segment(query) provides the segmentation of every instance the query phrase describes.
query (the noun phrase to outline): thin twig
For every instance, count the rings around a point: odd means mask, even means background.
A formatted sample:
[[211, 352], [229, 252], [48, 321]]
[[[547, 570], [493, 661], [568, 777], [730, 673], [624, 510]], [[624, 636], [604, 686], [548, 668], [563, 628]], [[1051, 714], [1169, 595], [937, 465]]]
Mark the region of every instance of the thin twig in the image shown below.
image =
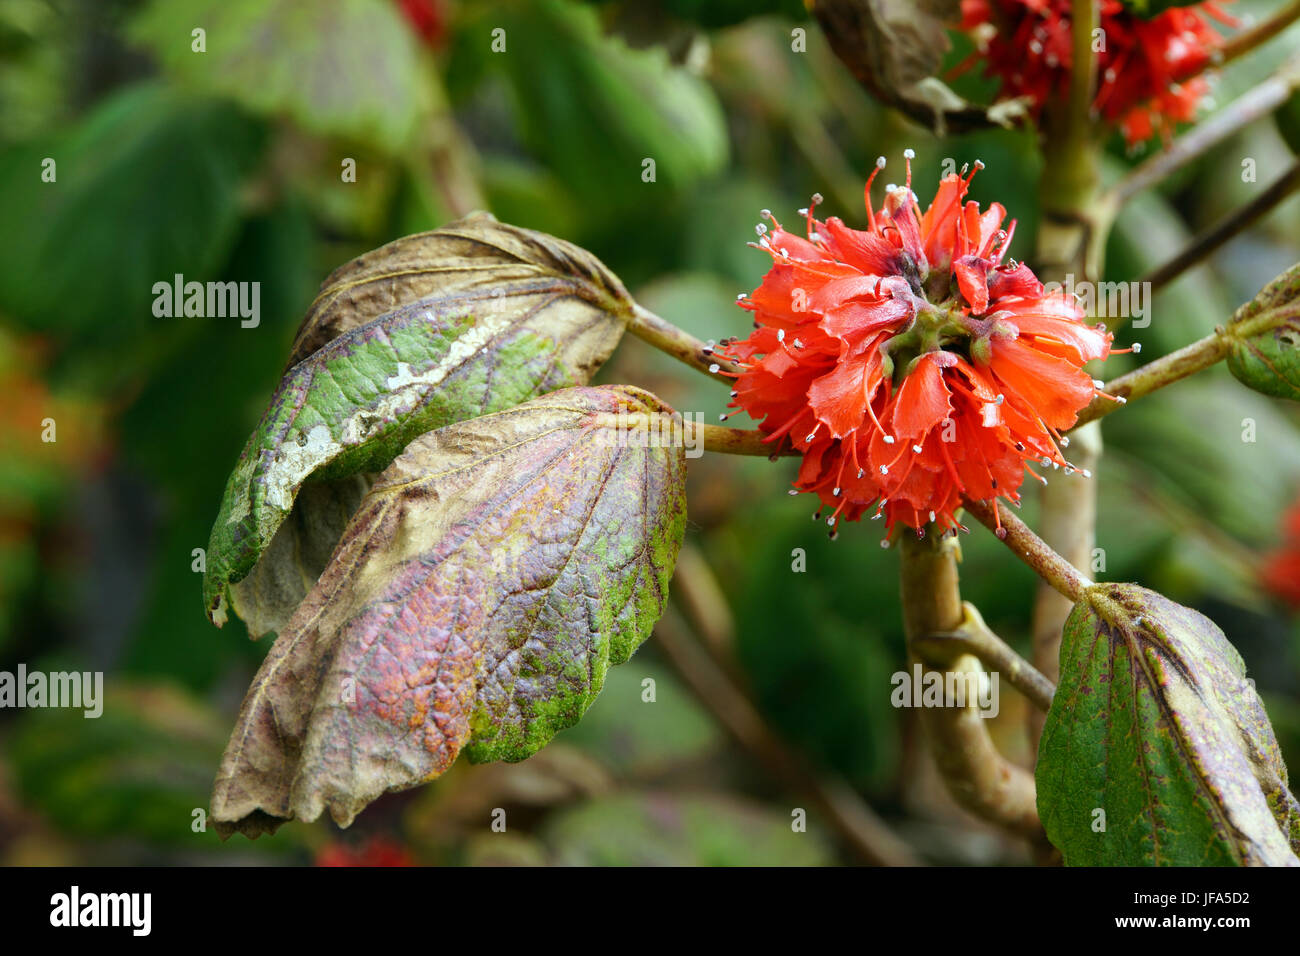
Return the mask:
[[1290, 4], [1277, 11], [1268, 19], [1226, 40], [1220, 48], [1211, 55], [1211, 61], [1216, 67], [1220, 67], [1259, 47], [1277, 35], [1300, 18], [1300, 0], [1293, 0]]
[[965, 501], [964, 508], [992, 531], [1028, 566], [1069, 600], [1077, 602], [1087, 588], [1092, 587], [1094, 583], [1051, 548], [1015, 515], [1004, 509], [995, 510], [987, 501]]
[[1225, 357], [1230, 349], [1230, 341], [1217, 331], [1212, 334], [1105, 384], [1106, 394], [1125, 401], [1119, 402], [1099, 394], [1080, 413], [1074, 428], [1102, 417], [1118, 409], [1129, 400], [1141, 397], [1211, 366]]
[[1102, 201], [1111, 208], [1120, 208], [1137, 194], [1157, 184], [1174, 172], [1207, 152], [1232, 135], [1281, 106], [1300, 85], [1300, 57], [1287, 62], [1274, 74], [1175, 140], [1169, 148], [1152, 156], [1129, 173], [1106, 193]]
[[1281, 177], [1248, 203], [1232, 212], [1217, 223], [1194, 238], [1190, 244], [1172, 259], [1149, 273], [1142, 281], [1153, 291], [1158, 290], [1210, 255], [1230, 240], [1266, 215], [1300, 189], [1300, 161], [1296, 161]]
[[723, 382], [731, 380], [724, 373], [735, 376], [743, 370], [730, 361], [714, 354], [713, 347], [641, 306], [636, 304], [627, 326], [630, 332], [650, 345], [688, 365]]
[[688, 540], [683, 543], [678, 555], [671, 591], [672, 600], [679, 606], [695, 635], [713, 660], [741, 688], [745, 688], [745, 676], [734, 655], [735, 620], [727, 597], [715, 572], [700, 548]]
[[911, 640], [912, 647], [923, 655], [934, 654], [930, 661], [938, 667], [962, 653], [974, 654], [991, 672], [1000, 673], [1035, 706], [1045, 714], [1049, 709], [1055, 692], [1055, 685], [990, 629], [974, 605], [964, 601], [966, 618], [961, 627], [954, 631], [927, 635]]
[[837, 778], [819, 775], [768, 726], [751, 700], [688, 634], [686, 625], [672, 609], [655, 626], [657, 644], [702, 705], [707, 708], [736, 742], [778, 779], [810, 801], [861, 860], [872, 865], [905, 866], [923, 865], [921, 860], [853, 790]]
[[1212, 366], [1229, 355], [1235, 341], [1245, 340], [1285, 322], [1294, 321], [1300, 308], [1287, 302], [1269, 308], [1260, 306], [1248, 312], [1251, 302], [1238, 309], [1236, 317], [1225, 326], [1219, 326], [1208, 336], [1104, 384], [1105, 395], [1098, 395], [1080, 413], [1072, 430], [1111, 413], [1132, 399], [1141, 397]]

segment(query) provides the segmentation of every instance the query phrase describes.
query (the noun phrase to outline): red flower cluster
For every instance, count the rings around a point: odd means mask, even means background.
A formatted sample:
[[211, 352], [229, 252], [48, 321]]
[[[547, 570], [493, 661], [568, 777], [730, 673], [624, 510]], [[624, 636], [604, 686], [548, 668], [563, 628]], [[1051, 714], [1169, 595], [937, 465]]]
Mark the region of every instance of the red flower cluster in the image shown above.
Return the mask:
[[1300, 610], [1300, 502], [1296, 502], [1286, 513], [1283, 519], [1283, 530], [1287, 540], [1286, 545], [1267, 556], [1261, 575], [1264, 587], [1294, 610]]
[[[1236, 23], [1213, 2], [1168, 9], [1150, 19], [1143, 19], [1118, 0], [1101, 0], [1100, 22], [1105, 47], [1099, 51], [1100, 86], [1093, 107], [1106, 121], [1119, 127], [1130, 145], [1149, 139], [1157, 130], [1167, 137], [1174, 124], [1192, 120], [1210, 88], [1202, 73], [1210, 64], [1222, 37], [1207, 23], [1209, 18], [1230, 26]], [[1072, 57], [1070, 0], [962, 0], [963, 28], [973, 35], [986, 65], [985, 74], [1001, 79], [1003, 98], [1028, 97], [1035, 112], [1049, 99], [1063, 98], [1068, 95]]]
[[929, 521], [941, 532], [959, 526], [954, 514], [964, 499], [1017, 501], [1027, 462], [1073, 470], [1058, 449], [1069, 441], [1062, 436], [1100, 385], [1081, 369], [1085, 362], [1108, 356], [1112, 336], [1101, 327], [1089, 327], [1076, 298], [1048, 293], [1026, 265], [1003, 261], [1016, 225], [1001, 229], [1006, 210], [996, 202], [985, 212], [965, 199], [974, 171], [946, 176], [924, 214], [911, 190], [910, 149], [906, 186], [887, 186], [883, 210], [873, 213], [870, 178], [865, 187], [868, 229], [858, 232], [833, 216], [822, 223], [805, 209], [806, 239], [787, 232], [765, 211], [774, 228], [759, 225], [760, 245], [774, 260], [760, 287], [739, 302], [754, 314], [756, 328], [745, 340], [724, 342], [717, 352], [742, 366], [730, 404], [758, 420], [769, 441], [788, 440], [805, 456], [794, 490], [815, 493], [833, 512], [827, 521], [856, 520], [872, 506], [892, 533], [897, 523], [922, 531]]

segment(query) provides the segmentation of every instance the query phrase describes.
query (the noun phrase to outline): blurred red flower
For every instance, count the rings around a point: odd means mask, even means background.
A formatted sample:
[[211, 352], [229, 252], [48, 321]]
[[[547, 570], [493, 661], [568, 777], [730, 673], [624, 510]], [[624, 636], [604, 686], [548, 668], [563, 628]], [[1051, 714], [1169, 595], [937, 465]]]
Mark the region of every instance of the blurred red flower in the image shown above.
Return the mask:
[[1061, 435], [1098, 391], [1083, 364], [1110, 354], [1111, 334], [1088, 325], [1075, 297], [1047, 292], [1027, 266], [1003, 260], [1015, 228], [1001, 229], [1006, 210], [996, 202], [985, 213], [965, 198], [974, 170], [946, 176], [924, 214], [911, 190], [910, 149], [906, 186], [887, 186], [884, 208], [876, 214], [871, 205], [871, 176], [865, 187], [868, 229], [855, 231], [833, 216], [822, 222], [805, 209], [806, 238], [788, 233], [765, 211], [774, 228], [759, 225], [760, 245], [774, 261], [759, 288], [739, 302], [754, 314], [755, 329], [746, 339], [725, 341], [717, 352], [742, 365], [730, 404], [758, 420], [769, 441], [788, 440], [804, 455], [794, 491], [813, 492], [832, 512], [827, 523], [858, 519], [870, 508], [886, 520], [891, 538], [897, 523], [922, 531], [929, 521], [941, 532], [958, 526], [954, 513], [964, 499], [1017, 501], [1027, 462], [1073, 471], [1059, 449], [1069, 442]]
[[448, 18], [444, 0], [397, 0], [398, 6], [411, 27], [426, 45], [432, 47], [438, 46], [445, 37]]
[[1261, 573], [1263, 587], [1294, 610], [1300, 610], [1300, 502], [1296, 502], [1283, 516], [1282, 527], [1287, 540], [1283, 546], [1266, 556]]
[[410, 867], [415, 865], [415, 861], [407, 849], [392, 839], [381, 836], [374, 836], [357, 846], [339, 842], [331, 842], [317, 852], [315, 862], [317, 867]]
[[[1223, 38], [1209, 24], [1210, 18], [1231, 27], [1236, 23], [1214, 2], [1170, 8], [1147, 20], [1116, 0], [1102, 0], [1100, 13], [1099, 88], [1092, 107], [1103, 119], [1119, 128], [1130, 145], [1147, 140], [1157, 131], [1167, 137], [1175, 124], [1191, 121], [1210, 88], [1203, 74]], [[1036, 114], [1047, 100], [1067, 97], [1072, 59], [1071, 0], [962, 0], [963, 28], [973, 35], [988, 75], [1000, 79], [1002, 98], [1028, 97]]]

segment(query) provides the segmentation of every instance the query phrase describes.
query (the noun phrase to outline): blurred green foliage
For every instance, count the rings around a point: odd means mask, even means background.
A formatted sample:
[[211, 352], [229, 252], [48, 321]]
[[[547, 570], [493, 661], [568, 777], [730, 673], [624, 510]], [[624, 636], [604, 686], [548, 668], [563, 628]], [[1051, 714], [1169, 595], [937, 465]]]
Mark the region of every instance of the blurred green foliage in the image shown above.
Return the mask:
[[[877, 157], [915, 147], [914, 184], [922, 199], [945, 167], [983, 159], [973, 198], [1002, 202], [1019, 222], [1012, 255], [1033, 249], [1039, 179], [1051, 177], [1027, 131], [981, 133], [942, 142], [882, 110], [853, 82], [797, 2], [377, 0], [11, 0], [0, 8], [0, 614], [0, 666], [103, 668], [113, 692], [100, 722], [65, 712], [0, 712], [0, 860], [32, 859], [28, 829], [67, 859], [120, 862], [200, 856], [303, 861], [339, 835], [330, 824], [292, 825], [272, 840], [224, 844], [190, 830], [192, 808], [204, 806], [224, 734], [265, 647], [205, 621], [192, 550], [204, 546], [226, 476], [279, 377], [295, 326], [328, 271], [362, 251], [477, 208], [588, 246], [654, 311], [705, 339], [746, 334], [749, 319], [732, 302], [762, 278], [768, 257], [746, 246], [763, 207], [785, 222], [818, 191], [829, 213], [862, 224], [862, 181]], [[888, 705], [889, 675], [904, 665], [894, 556], [868, 521], [829, 541], [808, 500], [786, 496], [794, 464], [711, 459], [692, 463], [690, 540], [709, 558], [735, 611], [735, 655], [764, 717], [822, 771], [841, 774], [934, 860], [968, 862], [970, 854], [924, 834], [961, 821], [918, 767], [915, 722]], [[585, 758], [500, 768], [503, 774], [552, 773], [567, 782], [520, 806], [509, 842], [482, 835], [486, 817], [449, 836], [438, 830], [455, 797], [459, 769], [423, 796], [399, 795], [372, 807], [354, 829], [397, 831], [424, 862], [819, 863], [848, 858], [823, 827], [792, 836], [789, 794], [732, 745], [689, 696], [652, 641], [610, 684], [586, 720], [560, 740]], [[1278, 540], [1277, 515], [1300, 489], [1300, 434], [1295, 407], [1243, 391], [1219, 369], [1107, 419], [1096, 577], [1141, 582], [1207, 611], [1238, 645], [1279, 718], [1284, 752], [1300, 767], [1296, 623], [1259, 593], [1253, 563]], [[1197, 230], [1250, 197], [1240, 158], [1251, 155], [1265, 184], [1293, 158], [1268, 119], [1125, 208], [1108, 246], [1107, 279], [1133, 280], [1177, 251]], [[1155, 297], [1149, 328], [1118, 330], [1153, 359], [1204, 334], [1300, 254], [1300, 218], [1293, 203]], [[1025, 648], [1034, 577], [980, 529], [964, 540], [963, 589], [995, 630]], [[629, 340], [600, 379], [645, 385], [679, 408], [715, 420], [727, 397], [716, 384]], [[188, 280], [259, 281], [262, 320], [156, 318], [151, 287], [180, 273]], [[1260, 56], [1232, 65], [1216, 93], [1220, 108], [1300, 43], [1294, 32]], [[996, 732], [1016, 744], [1024, 711], [1007, 705]], [[1105, 174], [1113, 179], [1138, 160], [1114, 143]], [[973, 72], [955, 81], [964, 96], [988, 90]], [[58, 443], [38, 440], [47, 416], [59, 421]], [[645, 677], [659, 685], [655, 705], [639, 698]], [[996, 841], [978, 859], [1015, 859]], [[792, 51], [793, 29], [806, 30], [807, 53]], [[1107, 378], [1135, 362], [1117, 356]]]

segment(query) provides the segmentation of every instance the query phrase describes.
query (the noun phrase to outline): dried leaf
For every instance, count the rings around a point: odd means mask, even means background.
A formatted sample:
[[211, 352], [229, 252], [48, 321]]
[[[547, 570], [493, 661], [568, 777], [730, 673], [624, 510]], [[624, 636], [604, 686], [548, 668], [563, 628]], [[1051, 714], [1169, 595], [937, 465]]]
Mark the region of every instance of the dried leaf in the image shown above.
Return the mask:
[[1089, 588], [1065, 625], [1061, 681], [1043, 730], [1036, 773], [1039, 811], [1048, 835], [1070, 865], [1300, 865], [1292, 850], [1300, 847], [1300, 807], [1288, 789], [1287, 775], [1271, 725], [1237, 652], [1210, 619], [1134, 584], [1104, 584]]
[[602, 686], [607, 667], [630, 657], [662, 612], [685, 521], [685, 451], [672, 443], [637, 441], [679, 421], [655, 397], [631, 387], [584, 387], [555, 392], [509, 410], [444, 427], [418, 439], [381, 475], [355, 514], [324, 573], [280, 634], [251, 687], [220, 768], [212, 803], [213, 818], [226, 833], [236, 829], [254, 835], [290, 817], [313, 821], [326, 807], [341, 826], [384, 791], [408, 788], [445, 772], [463, 749], [473, 761], [524, 759], [581, 717]]
[[295, 354], [308, 353], [288, 370], [229, 480], [208, 548], [204, 590], [207, 613], [218, 626], [225, 621], [228, 586], [249, 574], [292, 509], [302, 483], [382, 470], [415, 436], [450, 423], [512, 406], [547, 391], [586, 383], [616, 347], [633, 304], [619, 280], [589, 253], [561, 240], [478, 216], [385, 246], [339, 269], [329, 280], [301, 329]]
[[335, 481], [308, 483], [301, 489], [290, 516], [276, 531], [269, 545], [249, 575], [230, 586], [231, 607], [245, 623], [253, 639], [282, 629], [323, 571], [349, 520], [373, 482], [374, 475], [355, 475]]
[[969, 102], [954, 92], [937, 75], [950, 44], [946, 30], [961, 23], [961, 0], [807, 0], [807, 5], [818, 20], [835, 54], [876, 98], [935, 131], [938, 136], [994, 126], [1011, 127], [1028, 115], [1023, 104], [1014, 100], [985, 107]]

